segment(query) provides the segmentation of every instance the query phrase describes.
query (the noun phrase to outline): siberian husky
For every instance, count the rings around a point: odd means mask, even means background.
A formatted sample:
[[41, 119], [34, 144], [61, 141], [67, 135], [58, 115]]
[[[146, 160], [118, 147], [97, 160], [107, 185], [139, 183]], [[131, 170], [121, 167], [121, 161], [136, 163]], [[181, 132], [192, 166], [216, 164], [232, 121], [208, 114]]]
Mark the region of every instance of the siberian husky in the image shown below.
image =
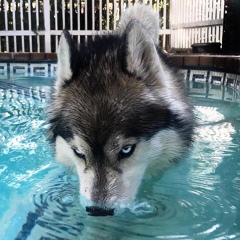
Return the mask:
[[186, 94], [183, 82], [176, 70], [168, 66], [158, 45], [159, 33], [159, 25], [157, 15], [150, 6], [137, 4], [125, 11], [120, 22], [120, 26], [115, 32], [100, 36], [84, 44], [76, 45], [68, 31], [64, 30], [61, 36], [58, 52], [58, 72], [55, 84], [55, 91], [49, 113], [50, 135], [55, 147], [56, 159], [67, 166], [74, 168], [80, 179], [80, 195], [86, 200], [84, 206], [90, 215], [112, 215], [116, 207], [133, 201], [143, 178], [154, 174], [165, 169], [185, 155], [192, 143], [194, 126], [194, 119], [193, 108]]

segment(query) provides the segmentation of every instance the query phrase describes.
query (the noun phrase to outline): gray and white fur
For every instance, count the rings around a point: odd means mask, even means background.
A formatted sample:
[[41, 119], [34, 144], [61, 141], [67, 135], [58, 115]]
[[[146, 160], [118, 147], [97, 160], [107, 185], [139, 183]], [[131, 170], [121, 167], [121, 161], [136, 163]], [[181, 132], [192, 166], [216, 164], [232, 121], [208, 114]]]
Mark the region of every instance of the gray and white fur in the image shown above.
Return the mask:
[[100, 210], [104, 208], [110, 210], [134, 200], [143, 178], [150, 176], [165, 169], [185, 155], [192, 143], [194, 126], [195, 125], [193, 109], [186, 94], [183, 82], [176, 70], [168, 66], [160, 50], [157, 46], [159, 26], [156, 14], [149, 6], [137, 4], [123, 14], [119, 29], [113, 33], [97, 37], [93, 40], [80, 45], [74, 44], [69, 32], [64, 30], [61, 36], [58, 53], [58, 73], [52, 103], [49, 111], [50, 135], [55, 147], [56, 159], [60, 162], [74, 169], [78, 174], [80, 181], [80, 194], [87, 211], [91, 214], [99, 215], [103, 214]]

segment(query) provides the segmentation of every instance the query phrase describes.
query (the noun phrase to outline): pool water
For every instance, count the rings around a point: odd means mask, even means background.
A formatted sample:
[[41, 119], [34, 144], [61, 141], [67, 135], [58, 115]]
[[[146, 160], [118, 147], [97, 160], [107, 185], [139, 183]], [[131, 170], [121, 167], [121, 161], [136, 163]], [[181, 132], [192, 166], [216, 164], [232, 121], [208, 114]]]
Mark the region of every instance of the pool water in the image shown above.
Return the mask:
[[233, 90], [223, 86], [200, 83], [192, 81], [187, 84], [195, 109], [198, 120], [198, 126], [196, 130], [196, 140], [192, 150], [188, 157], [156, 178], [143, 182], [135, 203], [129, 208], [115, 216], [99, 217], [88, 216], [84, 209], [80, 205], [78, 196], [79, 184], [77, 176], [55, 162], [53, 153], [46, 136], [46, 110], [49, 104], [49, 97], [51, 78], [24, 78], [0, 80], [0, 217], [0, 239], [6, 240], [39, 239], [172, 239], [240, 239], [240, 114], [239, 95]]

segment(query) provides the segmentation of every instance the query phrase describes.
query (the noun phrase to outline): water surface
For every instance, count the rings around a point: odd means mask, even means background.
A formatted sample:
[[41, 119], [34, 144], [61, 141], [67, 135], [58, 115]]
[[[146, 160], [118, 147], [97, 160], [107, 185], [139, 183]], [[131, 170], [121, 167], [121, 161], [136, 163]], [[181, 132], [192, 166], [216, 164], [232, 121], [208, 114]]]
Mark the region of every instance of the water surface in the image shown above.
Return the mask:
[[225, 87], [189, 83], [189, 89], [198, 119], [198, 126], [196, 130], [196, 139], [192, 150], [188, 157], [159, 176], [143, 182], [135, 203], [129, 208], [115, 216], [99, 217], [88, 216], [80, 204], [78, 192], [79, 184], [77, 176], [69, 172], [63, 167], [55, 162], [52, 149], [47, 140], [46, 133], [46, 110], [48, 106], [48, 95], [46, 89], [48, 79], [42, 80], [40, 88], [38, 78], [34, 88], [27, 87], [29, 79], [21, 79], [20, 85], [16, 80], [13, 85], [0, 81], [0, 200], [0, 239], [6, 240], [13, 239], [145, 239], [240, 239], [240, 111], [239, 100], [234, 91]]

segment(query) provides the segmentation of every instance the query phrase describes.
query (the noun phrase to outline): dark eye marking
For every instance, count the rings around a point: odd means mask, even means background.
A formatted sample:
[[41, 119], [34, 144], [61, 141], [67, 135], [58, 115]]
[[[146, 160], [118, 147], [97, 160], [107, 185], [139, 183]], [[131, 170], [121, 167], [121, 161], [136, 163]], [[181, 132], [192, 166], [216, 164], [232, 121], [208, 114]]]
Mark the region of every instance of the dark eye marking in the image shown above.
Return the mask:
[[77, 149], [73, 149], [74, 152], [76, 156], [84, 160], [86, 160], [86, 158], [84, 154], [80, 151]]
[[132, 144], [134, 145], [127, 145], [123, 147], [120, 151], [118, 155], [118, 159], [120, 160], [124, 158], [126, 158], [132, 155], [135, 149], [136, 145], [137, 144]]

